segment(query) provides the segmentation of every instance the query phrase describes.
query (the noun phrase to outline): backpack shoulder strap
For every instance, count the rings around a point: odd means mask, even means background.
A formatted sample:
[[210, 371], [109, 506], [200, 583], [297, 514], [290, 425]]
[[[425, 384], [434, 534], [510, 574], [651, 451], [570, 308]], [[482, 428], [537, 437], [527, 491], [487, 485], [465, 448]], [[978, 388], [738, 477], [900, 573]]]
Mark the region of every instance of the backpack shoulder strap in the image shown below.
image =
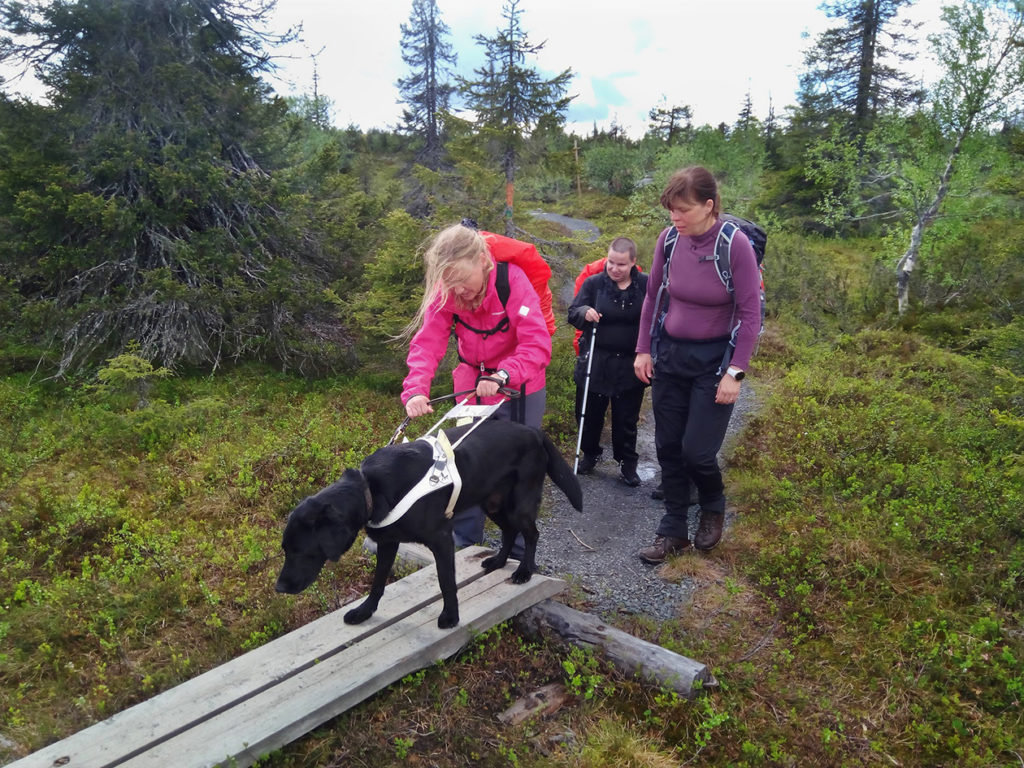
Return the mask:
[[667, 284], [668, 278], [669, 266], [677, 239], [679, 234], [677, 229], [673, 226], [669, 230], [666, 235], [664, 243], [663, 256], [664, 263], [663, 268], [663, 284]]
[[739, 229], [738, 225], [726, 219], [723, 223], [716, 240], [714, 257], [716, 270], [721, 281], [731, 295], [735, 294], [731, 264], [731, 243]]
[[496, 265], [496, 272], [495, 289], [503, 307], [506, 311], [505, 316], [491, 329], [479, 329], [467, 324], [456, 312], [452, 317], [451, 333], [455, 332], [456, 325], [461, 324], [472, 332], [488, 337], [496, 333], [506, 332], [510, 327], [510, 322], [507, 312], [507, 303], [510, 296], [510, 287], [508, 263], [499, 261]]
[[660, 334], [660, 329], [667, 311], [667, 296], [671, 258], [678, 239], [678, 230], [672, 225], [666, 234], [663, 247], [662, 282], [657, 291], [651, 323], [652, 351], [655, 347], [657, 339]]
[[496, 263], [496, 277], [495, 288], [503, 308], [507, 308], [507, 304], [510, 294], [510, 287], [508, 262], [500, 261]]
[[670, 265], [675, 246], [677, 242], [679, 234], [678, 230], [673, 225], [666, 234], [663, 246], [662, 287], [661, 285], [661, 291], [667, 290], [669, 279]]

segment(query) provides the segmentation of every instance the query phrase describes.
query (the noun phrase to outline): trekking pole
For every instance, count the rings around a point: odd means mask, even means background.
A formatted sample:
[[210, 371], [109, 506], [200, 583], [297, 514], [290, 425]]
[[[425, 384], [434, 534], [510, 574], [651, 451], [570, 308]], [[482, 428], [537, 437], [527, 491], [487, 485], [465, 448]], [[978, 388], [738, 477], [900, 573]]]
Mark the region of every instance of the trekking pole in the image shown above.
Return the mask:
[[579, 428], [573, 472], [574, 476], [577, 474], [585, 415], [588, 396], [592, 362], [596, 336], [597, 323], [592, 326], [591, 339], [589, 347], [584, 389], [581, 407]]

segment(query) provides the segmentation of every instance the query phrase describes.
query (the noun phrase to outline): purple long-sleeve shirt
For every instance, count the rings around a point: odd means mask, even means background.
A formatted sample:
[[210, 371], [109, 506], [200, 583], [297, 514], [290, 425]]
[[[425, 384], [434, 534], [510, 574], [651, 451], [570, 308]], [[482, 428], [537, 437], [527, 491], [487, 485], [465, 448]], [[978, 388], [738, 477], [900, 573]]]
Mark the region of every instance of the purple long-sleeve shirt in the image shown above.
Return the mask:
[[[760, 329], [760, 275], [752, 246], [742, 232], [737, 232], [731, 246], [730, 256], [735, 292], [735, 319], [733, 298], [719, 279], [712, 257], [716, 240], [722, 224], [720, 219], [706, 232], [697, 236], [679, 235], [671, 261], [670, 269], [668, 312], [665, 319], [664, 332], [679, 339], [704, 340], [729, 336], [736, 322], [740, 323], [732, 364], [744, 370], [748, 367]], [[640, 322], [640, 332], [636, 348], [637, 353], [651, 353], [651, 322], [656, 310], [654, 306], [664, 269], [664, 243], [668, 228], [659, 235], [654, 255]]]

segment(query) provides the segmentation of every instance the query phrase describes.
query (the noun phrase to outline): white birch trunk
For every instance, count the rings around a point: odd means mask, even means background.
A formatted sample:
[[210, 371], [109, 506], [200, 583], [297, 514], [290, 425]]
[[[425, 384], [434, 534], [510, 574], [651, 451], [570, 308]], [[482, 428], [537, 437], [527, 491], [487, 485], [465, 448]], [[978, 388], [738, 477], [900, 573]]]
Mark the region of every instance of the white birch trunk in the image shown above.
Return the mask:
[[910, 242], [906, 250], [899, 260], [897, 266], [897, 291], [898, 311], [900, 316], [904, 315], [909, 305], [909, 286], [911, 273], [915, 267], [925, 229], [932, 223], [937, 216], [941, 205], [947, 195], [956, 160], [961, 150], [964, 134], [961, 132], [949, 156], [933, 201], [918, 217], [911, 232]]

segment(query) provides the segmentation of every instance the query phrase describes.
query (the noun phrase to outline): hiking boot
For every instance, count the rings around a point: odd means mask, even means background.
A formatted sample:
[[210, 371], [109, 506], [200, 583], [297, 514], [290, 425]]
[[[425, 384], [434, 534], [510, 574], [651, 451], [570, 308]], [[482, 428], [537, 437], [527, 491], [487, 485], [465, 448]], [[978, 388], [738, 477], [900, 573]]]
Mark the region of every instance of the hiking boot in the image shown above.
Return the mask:
[[578, 463], [577, 472], [580, 475], [592, 473], [597, 463], [599, 457], [598, 455], [584, 454]]
[[639, 551], [638, 556], [642, 561], [652, 564], [661, 564], [671, 555], [682, 553], [690, 548], [689, 538], [680, 538], [657, 536], [652, 546]]
[[623, 461], [620, 468], [622, 481], [629, 487], [636, 487], [640, 485], [641, 481], [636, 470], [637, 462]]
[[724, 512], [709, 512], [701, 509], [698, 529], [694, 541], [694, 546], [701, 551], [710, 551], [718, 544], [722, 536], [724, 517]]

